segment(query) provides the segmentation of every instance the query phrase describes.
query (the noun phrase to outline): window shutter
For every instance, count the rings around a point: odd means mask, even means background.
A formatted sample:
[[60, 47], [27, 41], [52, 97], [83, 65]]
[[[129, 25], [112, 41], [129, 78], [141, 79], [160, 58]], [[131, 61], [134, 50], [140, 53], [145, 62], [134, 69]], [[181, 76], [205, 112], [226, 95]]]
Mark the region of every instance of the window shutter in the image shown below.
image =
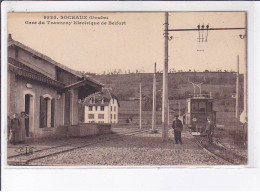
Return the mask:
[[44, 106], [45, 102], [43, 97], [41, 95], [40, 98], [40, 116], [39, 114], [40, 122], [39, 121], [40, 125], [39, 127], [42, 128], [44, 127]]
[[51, 102], [51, 127], [54, 127], [54, 123], [55, 111], [55, 99], [52, 99]]

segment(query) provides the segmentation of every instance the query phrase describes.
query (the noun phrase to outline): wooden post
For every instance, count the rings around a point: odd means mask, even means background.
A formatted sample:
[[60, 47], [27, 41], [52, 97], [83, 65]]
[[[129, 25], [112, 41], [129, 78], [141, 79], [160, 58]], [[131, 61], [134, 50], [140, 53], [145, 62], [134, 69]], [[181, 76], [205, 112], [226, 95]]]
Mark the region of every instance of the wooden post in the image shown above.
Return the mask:
[[237, 56], [237, 66], [236, 81], [236, 119], [238, 119], [239, 109], [239, 56]]
[[140, 82], [140, 129], [142, 129], [142, 87]]
[[162, 126], [163, 130], [162, 135], [162, 139], [163, 141], [167, 141], [168, 139], [168, 39], [169, 41], [168, 32], [168, 12], [165, 12], [165, 29], [164, 33], [165, 43], [165, 62], [163, 72], [163, 90], [162, 109]]
[[153, 105], [152, 120], [152, 128], [153, 132], [157, 132], [156, 128], [155, 130], [156, 126], [156, 64], [155, 62], [154, 68], [153, 83]]

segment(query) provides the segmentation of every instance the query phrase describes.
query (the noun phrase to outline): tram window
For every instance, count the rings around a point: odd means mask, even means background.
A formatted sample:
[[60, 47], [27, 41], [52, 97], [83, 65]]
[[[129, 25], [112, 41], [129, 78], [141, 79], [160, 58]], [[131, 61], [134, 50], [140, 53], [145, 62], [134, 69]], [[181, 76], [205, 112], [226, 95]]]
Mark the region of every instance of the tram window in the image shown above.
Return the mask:
[[192, 102], [191, 105], [191, 111], [194, 112], [198, 112], [198, 103], [196, 102]]
[[206, 112], [206, 102], [199, 102], [199, 112]]

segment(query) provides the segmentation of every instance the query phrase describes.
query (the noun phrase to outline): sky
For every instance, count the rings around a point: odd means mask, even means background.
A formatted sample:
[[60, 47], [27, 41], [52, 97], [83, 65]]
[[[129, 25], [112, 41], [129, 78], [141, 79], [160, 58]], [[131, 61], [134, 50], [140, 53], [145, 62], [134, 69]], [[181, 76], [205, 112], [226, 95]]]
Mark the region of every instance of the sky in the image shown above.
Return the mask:
[[[122, 69], [123, 72], [129, 70], [134, 71], [138, 69], [149, 73], [153, 72], [155, 61], [157, 64], [157, 69], [162, 70], [164, 63], [164, 27], [165, 13], [161, 12], [82, 12], [78, 13], [8, 13], [8, 33], [12, 34], [12, 38], [48, 56], [54, 60], [73, 69], [81, 71], [96, 73], [100, 73], [112, 71], [115, 69]], [[236, 71], [237, 67], [237, 57], [239, 54], [240, 72], [244, 72], [246, 63], [245, 54], [246, 48], [245, 39], [241, 39], [238, 35], [245, 35], [245, 30], [226, 30], [224, 31], [208, 31], [208, 42], [198, 42], [199, 35], [198, 31], [188, 32], [170, 32], [168, 35], [174, 37], [169, 42], [169, 69], [181, 70], [185, 71], [190, 70], [202, 71], [207, 70], [213, 71], [220, 70], [231, 70]], [[245, 27], [245, 12], [169, 12], [169, 29], [175, 29], [196, 28], [200, 24], [209, 25], [210, 28]], [[74, 24], [73, 22], [100, 22], [96, 25], [84, 24]], [[67, 22], [67, 24], [57, 24], [57, 22]], [[68, 26], [68, 21], [73, 23]], [[45, 24], [39, 24], [40, 21]]]

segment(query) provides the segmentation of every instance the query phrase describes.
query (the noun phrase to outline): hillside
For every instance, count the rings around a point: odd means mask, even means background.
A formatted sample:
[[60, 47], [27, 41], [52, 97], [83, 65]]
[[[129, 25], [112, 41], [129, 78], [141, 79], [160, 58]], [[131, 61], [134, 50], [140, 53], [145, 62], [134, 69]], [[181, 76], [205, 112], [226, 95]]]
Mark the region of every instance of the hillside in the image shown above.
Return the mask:
[[[178, 73], [169, 73], [169, 100], [184, 100], [193, 94], [193, 87], [189, 80], [196, 83], [203, 82], [202, 87], [202, 93], [211, 93], [213, 97], [216, 101], [216, 105], [232, 109], [235, 107], [235, 100], [232, 96], [236, 89], [235, 85], [236, 81], [236, 75], [231, 72], [182, 72]], [[144, 102], [143, 107], [144, 110], [151, 110], [152, 106], [152, 86], [153, 74], [149, 73], [133, 73], [131, 74], [103, 75], [93, 75], [92, 77], [104, 84], [106, 88], [107, 87], [112, 88], [112, 92], [118, 97], [121, 102], [130, 98], [139, 98], [139, 87], [140, 81], [142, 84], [142, 89]], [[157, 107], [159, 110], [161, 106], [162, 86], [162, 74], [158, 73], [156, 76], [157, 80]], [[243, 103], [243, 75], [240, 75], [240, 106], [242, 109]], [[199, 92], [197, 87], [197, 92]]]

